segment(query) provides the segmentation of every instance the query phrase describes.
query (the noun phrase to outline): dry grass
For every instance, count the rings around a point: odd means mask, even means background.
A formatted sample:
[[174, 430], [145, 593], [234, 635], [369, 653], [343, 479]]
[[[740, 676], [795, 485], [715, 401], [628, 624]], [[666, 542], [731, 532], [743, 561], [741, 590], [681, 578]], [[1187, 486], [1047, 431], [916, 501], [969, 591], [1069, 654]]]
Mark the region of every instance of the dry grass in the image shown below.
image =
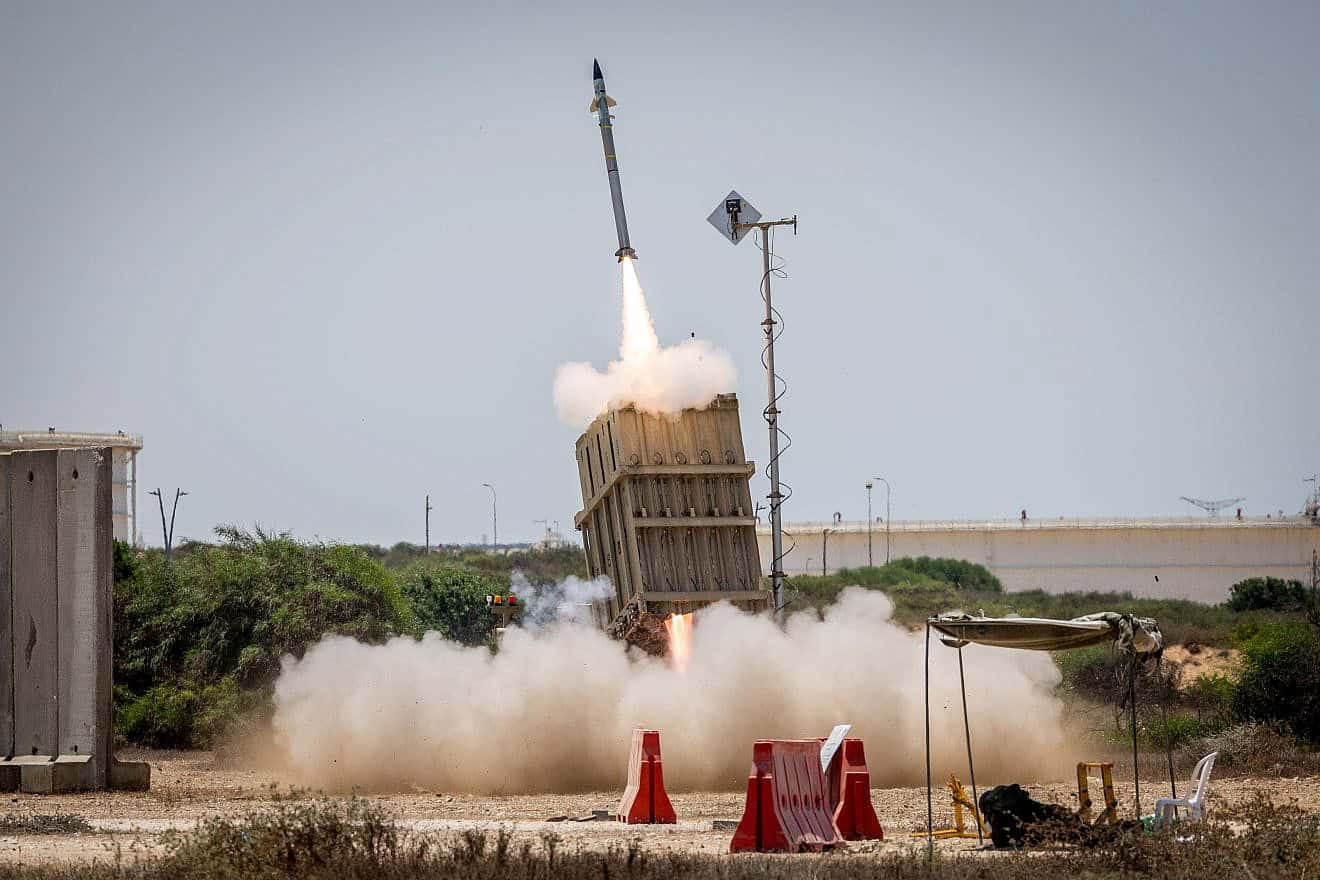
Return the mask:
[[92, 833], [94, 829], [83, 816], [60, 813], [54, 814], [14, 813], [0, 817], [0, 835], [35, 834], [63, 834]]
[[93, 866], [0, 866], [0, 878], [171, 880], [219, 878], [258, 880], [265, 878], [453, 878], [457, 880], [583, 880], [604, 878], [726, 880], [797, 878], [844, 880], [867, 877], [1028, 880], [1045, 876], [1105, 878], [1155, 877], [1196, 880], [1212, 877], [1320, 876], [1320, 817], [1259, 799], [1196, 829], [1195, 840], [1181, 842], [1169, 833], [1150, 836], [1128, 830], [1083, 849], [1060, 846], [1028, 852], [977, 853], [927, 862], [921, 853], [716, 857], [704, 855], [646, 853], [638, 845], [622, 845], [605, 853], [566, 848], [559, 836], [545, 833], [538, 842], [515, 844], [508, 832], [469, 832], [443, 839], [406, 833], [387, 813], [361, 800], [282, 803], [274, 809], [241, 817], [209, 819], [194, 832], [172, 838], [165, 856], [135, 862]]

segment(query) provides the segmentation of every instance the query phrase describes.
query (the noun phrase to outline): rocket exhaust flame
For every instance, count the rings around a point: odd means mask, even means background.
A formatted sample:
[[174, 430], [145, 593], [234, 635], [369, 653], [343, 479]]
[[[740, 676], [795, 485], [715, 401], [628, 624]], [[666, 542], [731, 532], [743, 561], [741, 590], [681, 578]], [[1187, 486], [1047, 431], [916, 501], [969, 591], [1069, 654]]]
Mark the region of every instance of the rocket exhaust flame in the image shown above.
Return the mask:
[[620, 351], [622, 361], [641, 364], [655, 357], [659, 351], [659, 343], [633, 260], [625, 258], [621, 263], [622, 273], [623, 301], [622, 307], [623, 329]]
[[554, 386], [555, 403], [561, 420], [575, 427], [585, 426], [607, 409], [631, 405], [648, 412], [664, 414], [705, 407], [719, 394], [736, 389], [736, 371], [729, 355], [703, 340], [689, 339], [676, 346], [660, 346], [633, 258], [621, 260], [622, 290], [622, 333], [618, 360], [611, 362], [603, 373], [585, 362], [563, 364], [558, 370]]
[[691, 657], [692, 649], [692, 623], [693, 613], [683, 614], [672, 614], [663, 622], [669, 638], [669, 652], [671, 660], [676, 670], [681, 674], [685, 674]]

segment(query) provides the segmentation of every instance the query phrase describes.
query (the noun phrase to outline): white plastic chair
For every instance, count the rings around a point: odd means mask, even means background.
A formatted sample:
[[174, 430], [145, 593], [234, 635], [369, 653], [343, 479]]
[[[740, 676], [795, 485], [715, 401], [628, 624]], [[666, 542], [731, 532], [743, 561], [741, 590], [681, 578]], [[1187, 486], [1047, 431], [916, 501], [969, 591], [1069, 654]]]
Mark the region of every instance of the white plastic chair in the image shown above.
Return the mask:
[[1204, 819], [1205, 803], [1208, 793], [1210, 776], [1218, 752], [1213, 752], [1200, 760], [1194, 769], [1192, 775], [1193, 792], [1190, 796], [1182, 798], [1161, 798], [1156, 801], [1154, 816], [1154, 823], [1157, 827], [1166, 822], [1174, 822], [1177, 818], [1178, 807], [1187, 808], [1190, 820], [1199, 821]]

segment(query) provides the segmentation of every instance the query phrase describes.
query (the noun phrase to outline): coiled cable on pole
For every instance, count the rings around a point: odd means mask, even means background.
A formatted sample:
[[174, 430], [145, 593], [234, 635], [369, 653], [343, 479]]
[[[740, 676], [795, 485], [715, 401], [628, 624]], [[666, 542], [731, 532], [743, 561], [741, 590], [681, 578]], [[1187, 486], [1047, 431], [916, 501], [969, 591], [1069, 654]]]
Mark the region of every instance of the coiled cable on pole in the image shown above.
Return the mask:
[[[773, 344], [781, 338], [784, 332], [784, 322], [781, 314], [770, 301], [770, 281], [772, 277], [786, 279], [785, 261], [773, 251], [773, 226], [764, 226], [757, 247], [766, 255], [765, 266], [760, 284], [760, 294], [774, 325], [769, 331], [761, 355], [761, 362], [764, 369], [771, 372], [774, 394], [763, 409], [763, 419], [772, 427], [783, 445], [771, 452], [764, 470], [767, 480], [774, 482], [771, 475], [782, 456], [792, 445], [792, 437], [778, 425], [778, 405], [787, 392], [787, 381], [776, 371], [771, 371], [770, 356]], [[772, 527], [779, 509], [793, 494], [792, 486], [778, 478], [779, 495], [775, 495], [772, 487], [769, 514]], [[780, 534], [790, 539], [789, 545], [772, 558], [771, 572], [783, 571], [783, 561], [796, 547], [794, 536], [783, 530], [781, 521]], [[789, 603], [785, 600], [776, 613]]]

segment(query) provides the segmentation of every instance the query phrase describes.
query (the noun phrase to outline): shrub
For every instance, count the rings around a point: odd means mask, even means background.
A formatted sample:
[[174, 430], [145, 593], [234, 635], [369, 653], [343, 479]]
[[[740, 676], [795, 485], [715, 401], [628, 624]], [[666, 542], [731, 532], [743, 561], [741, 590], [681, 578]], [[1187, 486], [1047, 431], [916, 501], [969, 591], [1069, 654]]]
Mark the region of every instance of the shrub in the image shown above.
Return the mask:
[[113, 580], [117, 582], [130, 580], [135, 577], [140, 566], [136, 551], [126, 542], [116, 539], [113, 543]]
[[115, 582], [115, 682], [120, 707], [118, 725], [124, 736], [150, 745], [207, 746], [241, 715], [268, 706], [270, 689], [284, 654], [299, 655], [329, 632], [375, 643], [412, 628], [409, 613], [390, 574], [355, 547], [300, 542], [288, 536], [220, 528], [221, 545], [199, 547], [168, 564], [159, 552], [146, 553], [126, 579]]
[[1003, 592], [1002, 583], [984, 566], [964, 560], [922, 556], [915, 558], [902, 558], [895, 560], [891, 565], [953, 585], [955, 589], [997, 593]]
[[400, 578], [401, 593], [410, 608], [417, 631], [437, 631], [447, 639], [469, 645], [479, 645], [486, 642], [494, 628], [494, 618], [486, 604], [485, 595], [502, 592], [504, 588], [498, 582], [471, 571], [423, 561], [412, 565]]
[[1313, 743], [1320, 743], [1320, 634], [1313, 628], [1301, 623], [1273, 623], [1264, 626], [1242, 644], [1243, 670], [1234, 695], [1234, 710], [1244, 720], [1282, 722], [1297, 736]]
[[627, 877], [633, 880], [768, 880], [860, 880], [873, 877], [920, 878], [927, 880], [1034, 880], [1041, 877], [1085, 877], [1094, 880], [1147, 877], [1193, 880], [1220, 877], [1314, 877], [1320, 870], [1320, 818], [1296, 805], [1273, 806], [1261, 795], [1249, 804], [1216, 809], [1195, 830], [1195, 842], [1179, 840], [1176, 833], [1140, 834], [1129, 828], [1100, 826], [1087, 833], [1088, 846], [986, 855], [943, 850], [930, 862], [922, 847], [887, 848], [825, 857], [738, 856], [676, 851], [653, 836], [650, 848], [640, 837], [599, 850], [545, 831], [536, 842], [514, 832], [470, 829], [447, 836], [405, 833], [382, 809], [360, 800], [282, 804], [271, 810], [203, 820], [194, 831], [169, 833], [165, 855], [130, 861], [1, 866], [0, 876], [52, 880], [236, 880], [390, 878], [417, 880], [580, 880]]
[[1288, 776], [1312, 776], [1320, 774], [1320, 753], [1306, 750], [1285, 726], [1279, 723], [1248, 722], [1234, 725], [1187, 742], [1182, 749], [1181, 762], [1189, 767], [1206, 754], [1218, 752], [1214, 770], [1217, 775], [1226, 774]]
[[10, 835], [23, 834], [83, 834], [94, 833], [96, 829], [84, 817], [74, 814], [63, 813], [45, 814], [12, 812], [0, 817], [0, 834]]
[[170, 875], [181, 877], [279, 878], [310, 876], [373, 876], [395, 864], [403, 853], [400, 831], [392, 817], [364, 800], [353, 798], [343, 801], [323, 799], [301, 804], [284, 804], [272, 811], [255, 811], [239, 817], [215, 817], [204, 819], [194, 833], [170, 835], [167, 839], [168, 856], [163, 865]]
[[1195, 712], [1198, 719], [1212, 723], [1218, 727], [1226, 726], [1234, 720], [1233, 705], [1237, 688], [1236, 681], [1224, 675], [1206, 675], [1202, 674], [1182, 691], [1184, 700]]
[[1236, 611], [1263, 610], [1274, 610], [1288, 612], [1300, 611], [1305, 605], [1307, 597], [1307, 590], [1300, 581], [1283, 579], [1275, 577], [1256, 577], [1243, 580], [1233, 585], [1226, 605]]
[[1157, 749], [1164, 749], [1167, 743], [1169, 748], [1177, 749], [1193, 741], [1207, 737], [1222, 729], [1222, 725], [1214, 721], [1203, 720], [1191, 714], [1181, 713], [1170, 713], [1166, 720], [1157, 716], [1147, 721], [1142, 727], [1139, 737], [1147, 746]]
[[196, 693], [169, 683], [152, 688], [140, 696], [128, 695], [128, 701], [121, 707], [116, 720], [119, 731], [126, 739], [144, 746], [154, 748], [186, 748], [198, 740], [195, 722], [198, 700]]

